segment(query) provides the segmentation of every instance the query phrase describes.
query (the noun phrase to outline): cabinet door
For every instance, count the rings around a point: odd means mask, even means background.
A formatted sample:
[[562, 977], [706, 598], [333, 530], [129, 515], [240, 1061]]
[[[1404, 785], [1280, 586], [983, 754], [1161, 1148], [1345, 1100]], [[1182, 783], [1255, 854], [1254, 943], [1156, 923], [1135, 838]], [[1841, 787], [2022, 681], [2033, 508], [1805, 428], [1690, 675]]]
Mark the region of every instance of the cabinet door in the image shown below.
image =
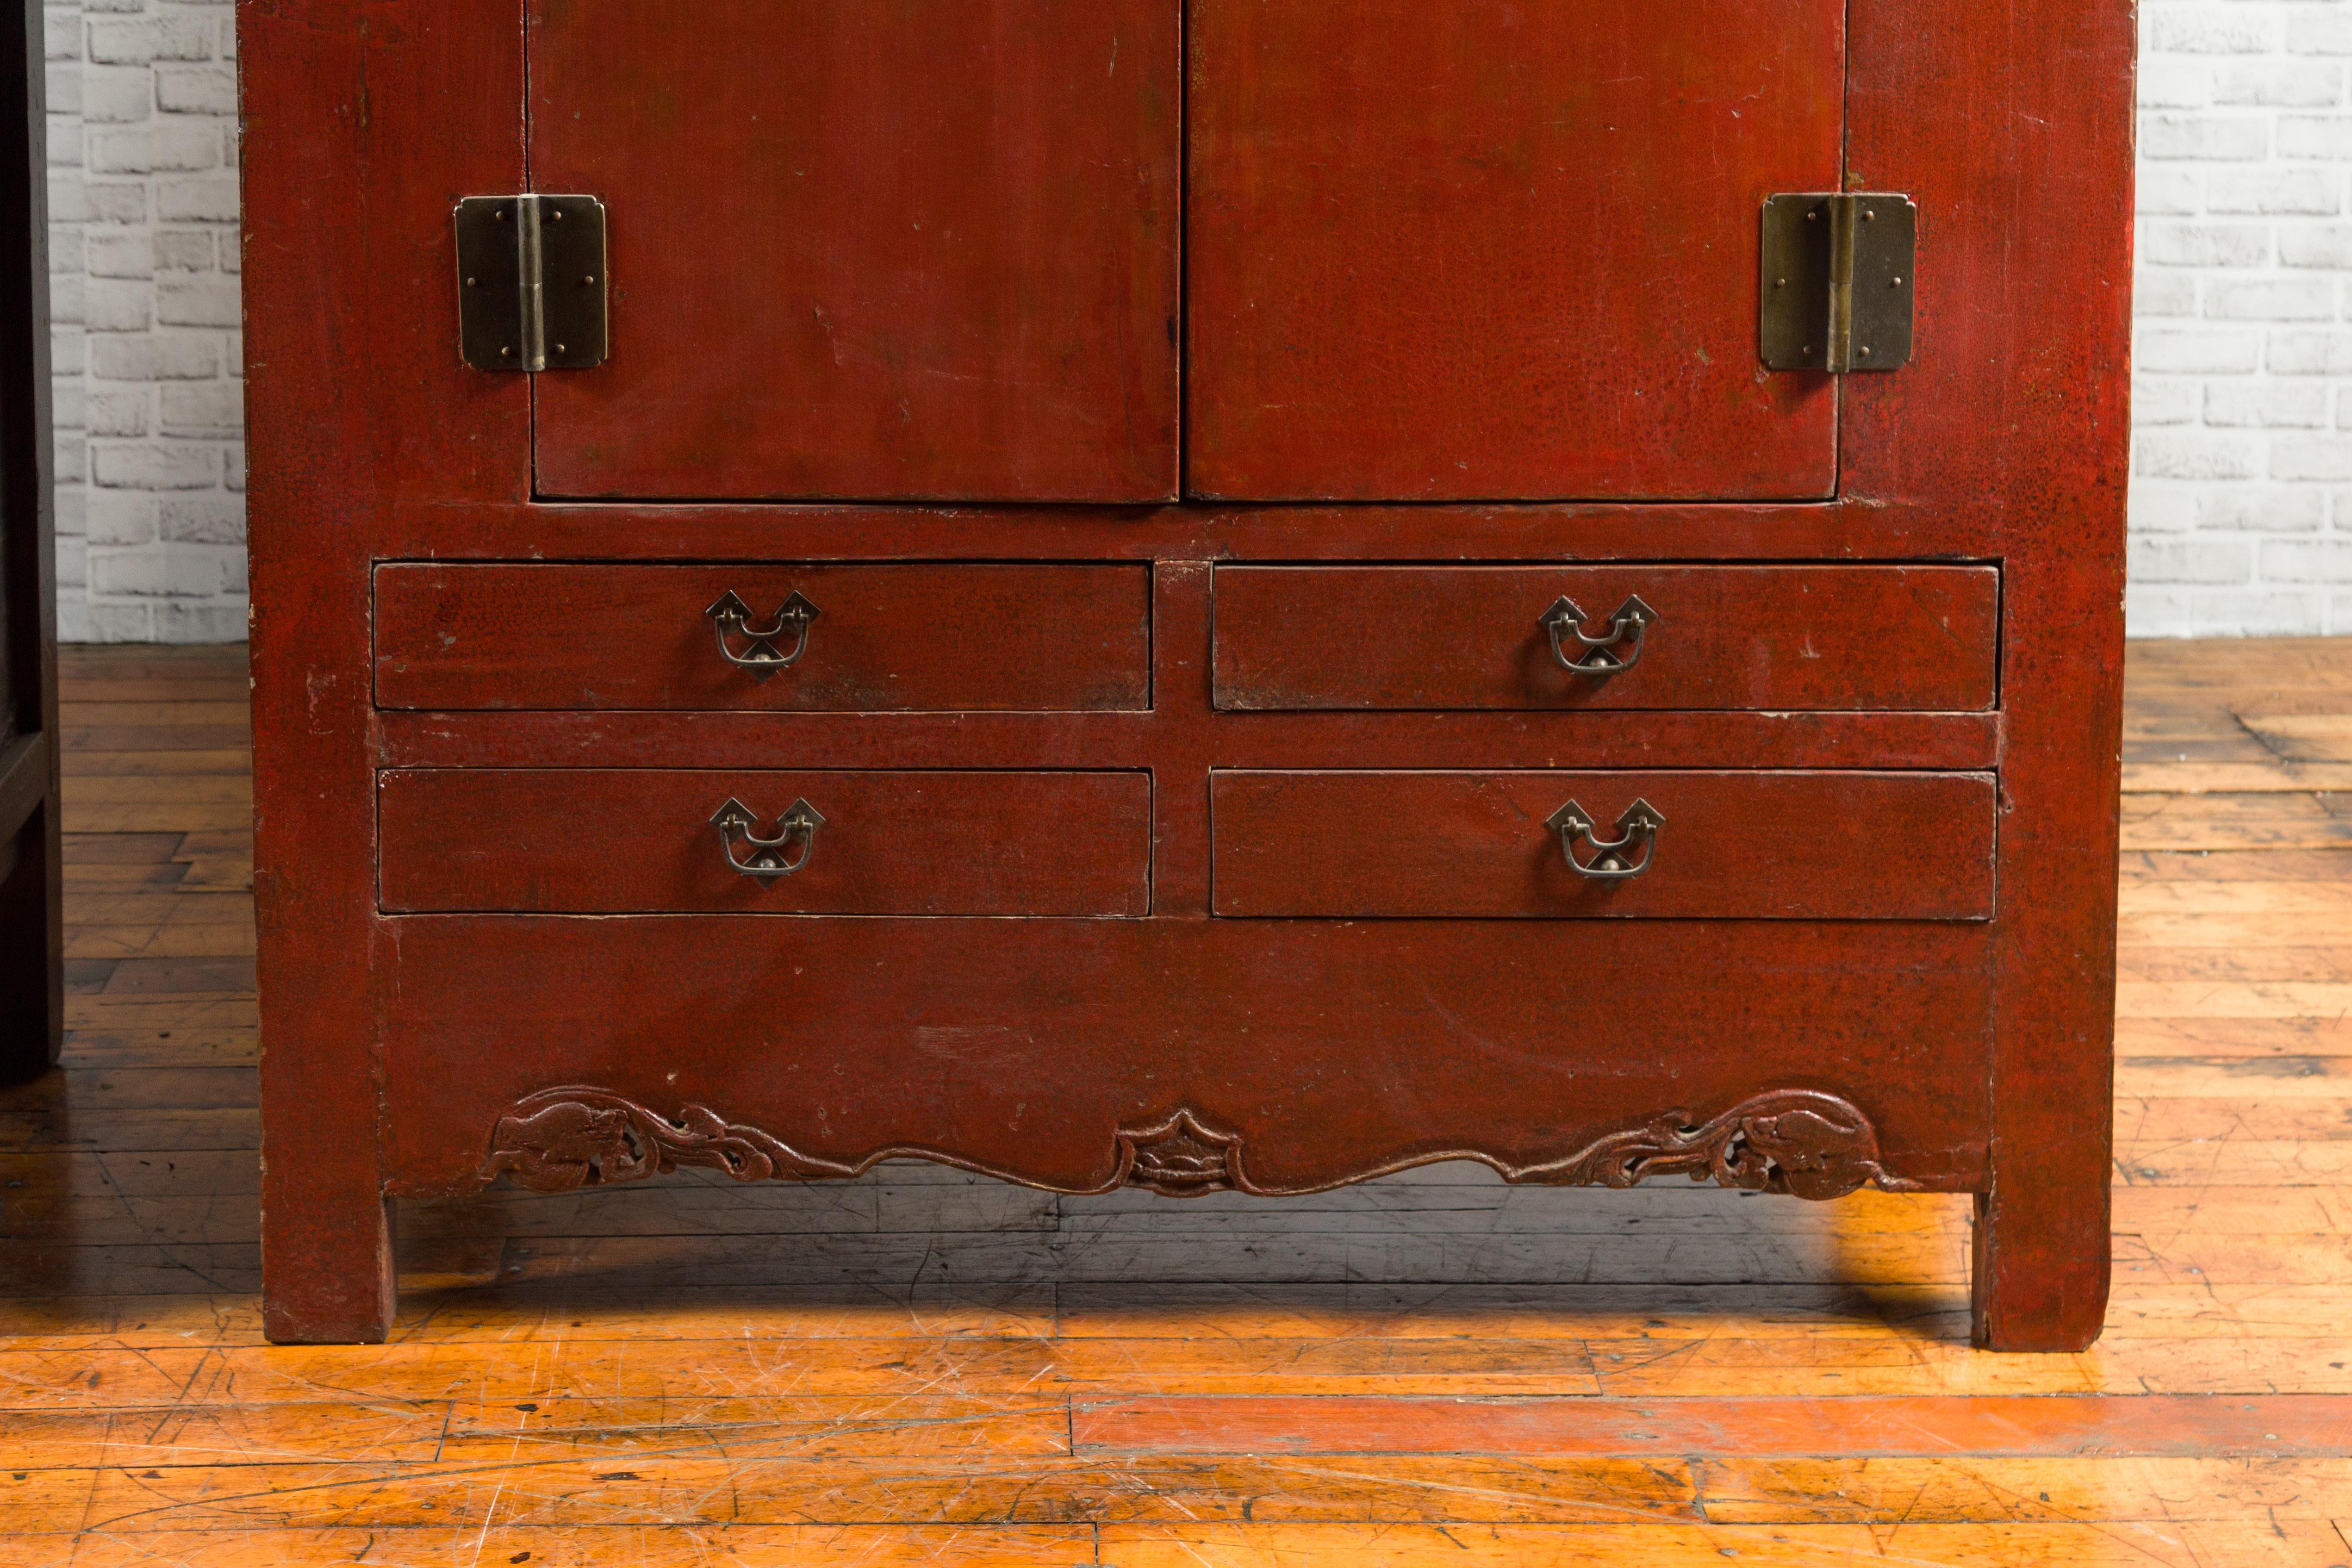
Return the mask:
[[1268, 500], [1802, 499], [1833, 491], [1837, 394], [1828, 376], [1767, 373], [1757, 353], [1759, 205], [1771, 192], [1839, 189], [1845, 0], [1196, 0], [1191, 5], [1188, 489], [1205, 496]]
[[536, 483], [555, 497], [903, 499], [1129, 501], [1165, 499], [1176, 489], [1181, 0], [529, 0], [530, 160], [533, 190], [594, 194], [608, 205], [612, 352], [601, 368], [536, 376]]

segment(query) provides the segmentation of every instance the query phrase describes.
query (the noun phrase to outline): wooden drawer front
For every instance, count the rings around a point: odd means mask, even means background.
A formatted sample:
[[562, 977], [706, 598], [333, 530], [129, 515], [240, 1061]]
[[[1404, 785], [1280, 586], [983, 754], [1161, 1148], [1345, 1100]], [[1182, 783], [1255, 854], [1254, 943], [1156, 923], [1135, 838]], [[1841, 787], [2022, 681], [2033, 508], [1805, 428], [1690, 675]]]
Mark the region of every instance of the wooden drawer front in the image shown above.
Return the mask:
[[[1995, 702], [2000, 573], [1991, 566], [1634, 566], [1594, 567], [1220, 567], [1215, 574], [1215, 690], [1217, 706], [1231, 710], [1399, 709], [1988, 710]], [[1583, 632], [1605, 637], [1620, 607], [1637, 596], [1658, 618], [1643, 631], [1640, 657], [1620, 672], [1597, 677], [1563, 668], [1543, 620], [1563, 596], [1584, 613]], [[1595, 658], [1570, 632], [1561, 642], [1570, 659]]]
[[[642, 566], [559, 564], [474, 565], [384, 564], [375, 571], [376, 700], [383, 708], [450, 710], [1100, 710], [1149, 706], [1150, 569], [1141, 565], [929, 564]], [[803, 651], [789, 668], [763, 672], [733, 666], [720, 651], [709, 609], [731, 592], [749, 607], [751, 631], [776, 626], [775, 613], [796, 593], [815, 607]], [[728, 641], [738, 657], [751, 653], [754, 639], [738, 631]], [[781, 636], [775, 650], [789, 655], [795, 638]]]
[[[593, 913], [728, 911], [813, 914], [1140, 916], [1149, 911], [1150, 784], [1144, 773], [874, 772], [415, 769], [380, 773], [381, 905], [389, 912], [492, 911]], [[824, 820], [812, 836], [791, 835], [779, 854], [806, 862], [795, 874], [764, 879], [737, 873], [727, 861], [760, 854], [740, 839], [730, 845], [712, 820], [730, 800], [748, 807], [761, 837], [775, 837], [789, 808], [803, 799]]]
[[[1995, 790], [1991, 775], [1885, 773], [1561, 772], [1465, 773], [1220, 772], [1213, 776], [1214, 910], [1228, 916], [1981, 920], [1992, 915]], [[1591, 879], [1570, 868], [1553, 816], [1571, 800], [1586, 809], [1599, 836], [1611, 838], [1638, 799], [1662, 817], [1645, 869], [1626, 879]], [[1574, 844], [1580, 861], [1600, 859], [1588, 838]]]

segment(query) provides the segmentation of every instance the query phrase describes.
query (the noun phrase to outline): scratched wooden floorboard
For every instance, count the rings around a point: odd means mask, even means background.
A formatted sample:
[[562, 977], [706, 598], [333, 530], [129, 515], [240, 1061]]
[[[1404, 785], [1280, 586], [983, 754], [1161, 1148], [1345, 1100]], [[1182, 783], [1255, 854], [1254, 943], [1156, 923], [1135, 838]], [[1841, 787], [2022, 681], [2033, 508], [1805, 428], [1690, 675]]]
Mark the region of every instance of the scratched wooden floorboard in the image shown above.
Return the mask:
[[1873, 1194], [1819, 1206], [1675, 1185], [1623, 1194], [1507, 1188], [1481, 1167], [1440, 1167], [1300, 1202], [1055, 1199], [917, 1163], [839, 1186], [738, 1186], [709, 1172], [596, 1195], [509, 1193], [402, 1207], [402, 1315], [385, 1347], [269, 1349], [260, 1343], [256, 1278], [249, 798], [242, 649], [68, 649], [64, 668], [71, 1034], [64, 1072], [0, 1097], [0, 1564], [961, 1563], [1282, 1568], [1895, 1561], [1928, 1564], [2352, 1565], [2352, 639], [2136, 646], [2131, 652], [2119, 1016], [2115, 1300], [2105, 1339], [2082, 1356], [1990, 1358], [1966, 1348], [1966, 1200]]

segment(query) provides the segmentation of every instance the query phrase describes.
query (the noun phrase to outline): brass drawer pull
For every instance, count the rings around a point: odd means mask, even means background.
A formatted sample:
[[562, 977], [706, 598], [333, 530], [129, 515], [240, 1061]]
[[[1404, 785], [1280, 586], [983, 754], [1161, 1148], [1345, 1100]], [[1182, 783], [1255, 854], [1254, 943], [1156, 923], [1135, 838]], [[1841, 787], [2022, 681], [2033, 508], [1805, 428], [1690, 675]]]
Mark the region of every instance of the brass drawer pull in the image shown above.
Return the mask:
[[[1591, 678], [1603, 678], [1632, 668], [1641, 658], [1646, 627], [1659, 620], [1659, 614], [1636, 595], [1630, 595], [1611, 618], [1612, 630], [1606, 637], [1592, 637], [1581, 630], [1585, 614], [1564, 595], [1541, 616], [1539, 624], [1548, 631], [1556, 659], [1564, 669]], [[1572, 659], [1566, 643], [1571, 635], [1585, 652]], [[1630, 635], [1631, 647], [1618, 651]]]
[[[807, 649], [811, 626], [822, 612], [798, 590], [793, 591], [776, 613], [772, 626], [765, 629], [749, 626], [752, 613], [746, 603], [730, 589], [705, 611], [714, 626], [719, 651], [731, 665], [750, 670], [761, 681], [795, 663]], [[730, 645], [730, 636], [752, 638], [749, 650], [739, 656]], [[776, 645], [788, 635], [793, 640], [790, 652], [784, 652]]]
[[[730, 797], [709, 821], [721, 836], [722, 848], [730, 866], [740, 874], [758, 879], [765, 885], [796, 873], [808, 864], [817, 832], [824, 824], [824, 818], [803, 798], [795, 800], [779, 820], [777, 833], [770, 838], [757, 836], [758, 817], [740, 801]], [[753, 849], [749, 860], [737, 858], [735, 847], [740, 842]], [[797, 858], [790, 858], [784, 851], [796, 838], [800, 845]]]
[[[1549, 825], [1558, 832], [1564, 854], [1572, 868], [1585, 877], [1599, 879], [1625, 879], [1640, 875], [1650, 866], [1664, 816], [1647, 802], [1637, 798], [1617, 820], [1617, 837], [1611, 840], [1597, 837], [1595, 820], [1573, 799], [1549, 818]], [[1598, 854], [1590, 863], [1578, 860], [1574, 843], [1581, 837]], [[1638, 843], [1638, 859], [1629, 853]]]

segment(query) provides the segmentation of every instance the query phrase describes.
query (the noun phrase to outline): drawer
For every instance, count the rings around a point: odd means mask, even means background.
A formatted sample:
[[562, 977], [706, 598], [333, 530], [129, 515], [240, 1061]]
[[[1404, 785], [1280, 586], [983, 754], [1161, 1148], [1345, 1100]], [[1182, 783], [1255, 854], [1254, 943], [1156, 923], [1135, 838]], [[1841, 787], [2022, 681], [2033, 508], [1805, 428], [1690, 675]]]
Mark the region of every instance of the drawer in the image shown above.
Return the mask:
[[[1215, 571], [1215, 704], [1226, 710], [1516, 710], [1541, 708], [1981, 711], [1995, 703], [2000, 574], [1991, 566], [1610, 566], [1603, 567], [1240, 566]], [[1552, 620], [1562, 598], [1583, 613], [1580, 626]], [[1643, 626], [1619, 613], [1638, 602], [1653, 617]], [[1606, 649], [1580, 640], [1617, 637]]]
[[[1087, 710], [1143, 709], [1150, 704], [1150, 568], [1140, 565], [1014, 564], [655, 565], [389, 563], [375, 569], [376, 701], [385, 709], [471, 710]], [[724, 626], [709, 612], [732, 594], [747, 616]], [[778, 615], [795, 597], [814, 610], [810, 619]]]
[[[1956, 921], [1989, 919], [1993, 910], [1995, 783], [1989, 774], [1835, 772], [1504, 772], [1323, 773], [1234, 771], [1212, 775], [1214, 912], [1229, 916], [1576, 918], [1606, 917]], [[1632, 838], [1615, 856], [1630, 875], [1588, 876], [1569, 862], [1607, 870], [1598, 841]], [[1586, 826], [1565, 820], [1571, 803], [1584, 813]], [[1646, 805], [1654, 829], [1628, 820]]]
[[[862, 915], [1143, 916], [1150, 907], [1150, 783], [1143, 772], [980, 772], [409, 769], [379, 773], [380, 901], [389, 913], [494, 911], [546, 913], [726, 912]], [[747, 876], [730, 862], [762, 869]], [[813, 815], [792, 821], [800, 804]]]

